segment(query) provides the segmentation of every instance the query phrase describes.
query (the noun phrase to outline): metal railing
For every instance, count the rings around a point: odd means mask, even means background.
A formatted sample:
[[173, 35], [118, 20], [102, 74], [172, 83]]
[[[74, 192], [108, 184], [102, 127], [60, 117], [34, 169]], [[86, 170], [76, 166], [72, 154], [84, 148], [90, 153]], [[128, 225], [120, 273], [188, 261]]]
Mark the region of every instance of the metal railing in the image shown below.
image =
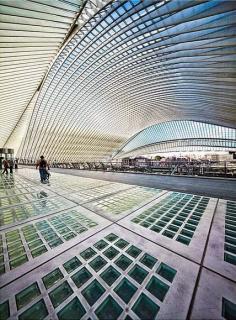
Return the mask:
[[[144, 161], [132, 162], [126, 163], [122, 161], [112, 162], [70, 162], [66, 163], [54, 162], [50, 164], [50, 167], [68, 169], [89, 170], [94, 171], [119, 172], [142, 173], [169, 175], [211, 176], [214, 177], [236, 177], [236, 160], [228, 161], [210, 161], [206, 160], [198, 161], [180, 161], [182, 160], [174, 161], [157, 161], [151, 160], [149, 161]], [[19, 164], [34, 166], [35, 164], [34, 162], [26, 160], [21, 160]]]

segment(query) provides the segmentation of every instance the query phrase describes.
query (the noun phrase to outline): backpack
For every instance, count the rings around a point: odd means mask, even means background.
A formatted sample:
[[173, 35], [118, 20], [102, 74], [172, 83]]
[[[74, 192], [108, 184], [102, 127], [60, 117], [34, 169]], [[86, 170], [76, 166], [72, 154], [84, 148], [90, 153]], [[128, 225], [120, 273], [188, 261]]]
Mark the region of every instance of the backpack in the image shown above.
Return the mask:
[[39, 164], [40, 167], [42, 168], [46, 168], [47, 163], [46, 160], [41, 160]]

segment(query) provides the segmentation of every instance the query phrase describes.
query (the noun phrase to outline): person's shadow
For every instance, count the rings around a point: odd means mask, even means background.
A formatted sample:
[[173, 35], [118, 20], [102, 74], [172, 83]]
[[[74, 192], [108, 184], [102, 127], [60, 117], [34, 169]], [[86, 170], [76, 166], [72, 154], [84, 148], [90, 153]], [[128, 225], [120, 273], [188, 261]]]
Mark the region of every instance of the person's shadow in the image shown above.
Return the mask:
[[40, 203], [42, 207], [46, 207], [47, 203], [47, 199], [48, 195], [45, 191], [41, 191], [37, 194], [37, 198], [41, 200]]

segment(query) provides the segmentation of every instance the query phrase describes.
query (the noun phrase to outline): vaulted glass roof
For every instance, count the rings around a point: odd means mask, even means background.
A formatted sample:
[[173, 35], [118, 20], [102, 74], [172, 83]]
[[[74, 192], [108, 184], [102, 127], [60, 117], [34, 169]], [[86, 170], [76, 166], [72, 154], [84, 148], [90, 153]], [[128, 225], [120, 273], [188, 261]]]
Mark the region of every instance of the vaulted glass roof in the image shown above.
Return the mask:
[[134, 156], [142, 154], [173, 151], [215, 150], [225, 150], [236, 149], [236, 129], [201, 122], [191, 121], [172, 121], [158, 124], [148, 127], [129, 139], [113, 156], [114, 157]]
[[[236, 121], [235, 97], [236, 99], [235, 78], [236, 39], [235, 35], [236, 9], [236, 1], [166, 0], [162, 1], [144, 0], [130, 0], [128, 1], [108, 1], [86, 2], [74, 31], [55, 59], [40, 88], [38, 97], [30, 118], [27, 132], [23, 138], [19, 153], [20, 157], [34, 160], [43, 154], [52, 160], [63, 161], [92, 160], [106, 159], [122, 146], [129, 138], [141, 130], [155, 124], [173, 120], [192, 120], [200, 122], [207, 122], [219, 125], [235, 127]], [[68, 1], [59, 0], [55, 3], [63, 3]], [[10, 131], [5, 133], [5, 139]]]
[[81, 10], [83, 4], [83, 0], [41, 0], [34, 1], [24, 0], [0, 0], [0, 104], [1, 119], [0, 136], [0, 145], [4, 145], [20, 119], [23, 113], [32, 100], [44, 77], [51, 63], [61, 47], [74, 24], [78, 14]]

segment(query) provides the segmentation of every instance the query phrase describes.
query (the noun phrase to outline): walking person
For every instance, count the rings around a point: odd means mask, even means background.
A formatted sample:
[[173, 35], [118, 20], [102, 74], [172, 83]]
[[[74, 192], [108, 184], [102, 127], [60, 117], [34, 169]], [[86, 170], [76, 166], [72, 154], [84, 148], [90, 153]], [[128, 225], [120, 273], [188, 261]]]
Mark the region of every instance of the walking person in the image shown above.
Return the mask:
[[45, 160], [44, 156], [41, 156], [39, 161], [38, 161], [36, 165], [36, 170], [39, 166], [39, 171], [40, 175], [41, 183], [45, 183], [47, 179], [47, 169], [48, 165], [46, 160]]
[[15, 169], [18, 169], [18, 158], [16, 158], [15, 161]]
[[9, 165], [8, 167], [8, 162], [5, 158], [3, 161], [3, 165], [4, 169], [2, 173], [2, 174], [6, 173], [8, 176], [8, 169]]
[[14, 163], [13, 159], [11, 159], [8, 161], [10, 170], [10, 174], [13, 174], [13, 169]]

